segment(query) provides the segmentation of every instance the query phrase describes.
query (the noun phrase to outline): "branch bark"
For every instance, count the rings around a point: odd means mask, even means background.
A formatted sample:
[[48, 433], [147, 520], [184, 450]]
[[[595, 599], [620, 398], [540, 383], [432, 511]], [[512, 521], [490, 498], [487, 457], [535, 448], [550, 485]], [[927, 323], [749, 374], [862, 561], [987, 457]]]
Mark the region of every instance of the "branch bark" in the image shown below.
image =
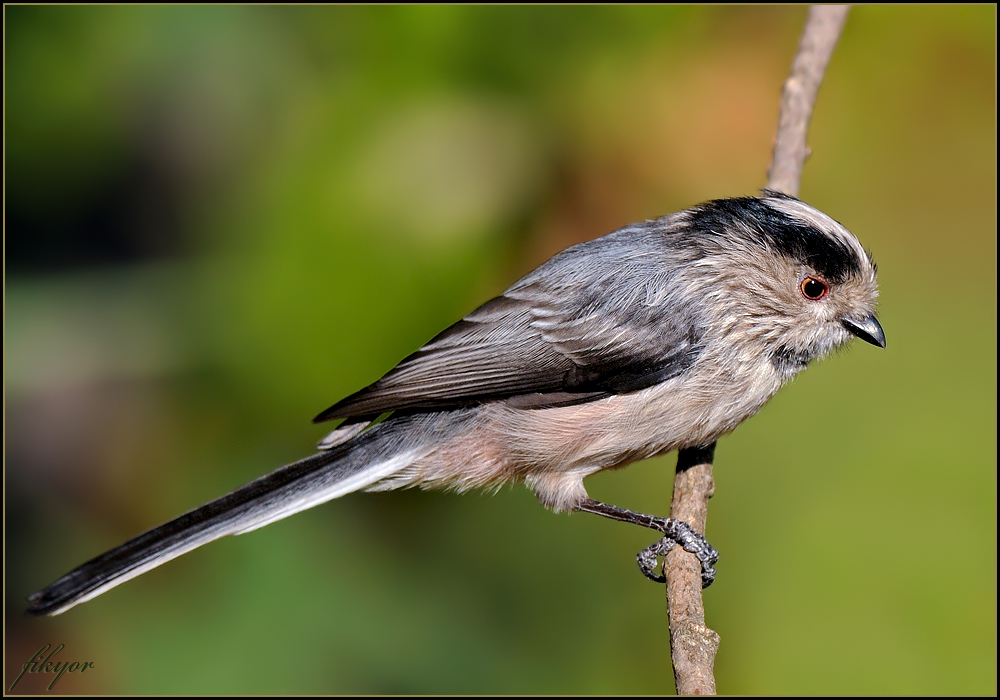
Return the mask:
[[809, 152], [806, 142], [807, 131], [820, 85], [830, 58], [843, 28], [850, 6], [846, 5], [818, 5], [811, 7], [790, 75], [783, 88], [778, 130], [776, 134], [772, 162], [768, 172], [768, 188], [794, 196], [798, 195], [803, 167]]
[[[719, 635], [706, 626], [702, 592], [701, 564], [697, 558], [680, 547], [676, 547], [664, 557], [664, 573], [666, 577], [667, 608], [671, 643], [671, 659], [674, 671], [676, 691], [678, 695], [715, 695], [714, 660], [720, 643]], [[714, 492], [712, 470], [715, 442], [705, 449], [689, 448], [679, 451], [670, 516], [684, 521], [704, 535], [706, 525], [708, 500]]]
[[[798, 196], [802, 171], [808, 153], [806, 137], [813, 108], [827, 65], [841, 33], [849, 8], [845, 5], [811, 6], [790, 75], [784, 86], [772, 162], [768, 170], [768, 189]], [[677, 693], [681, 695], [712, 695], [716, 693], [714, 662], [720, 641], [718, 634], [706, 626], [702, 596], [700, 563], [694, 555], [676, 546], [664, 559], [664, 573], [667, 579], [666, 589], [672, 660]], [[705, 534], [708, 500], [715, 490], [712, 473], [715, 443], [705, 448], [690, 448], [679, 451], [670, 516], [686, 521], [700, 533]]]

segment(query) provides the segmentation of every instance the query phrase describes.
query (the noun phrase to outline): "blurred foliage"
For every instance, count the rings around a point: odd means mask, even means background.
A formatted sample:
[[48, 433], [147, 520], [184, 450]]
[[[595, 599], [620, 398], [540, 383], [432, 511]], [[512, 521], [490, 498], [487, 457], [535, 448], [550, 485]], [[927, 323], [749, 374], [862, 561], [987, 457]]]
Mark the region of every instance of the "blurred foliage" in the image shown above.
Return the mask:
[[[324, 432], [307, 419], [376, 378], [432, 335], [568, 244], [711, 198], [751, 193], [763, 184], [780, 94], [805, 16], [803, 7], [157, 7], [5, 6], [6, 687], [42, 643], [66, 644], [65, 659], [95, 661], [93, 672], [63, 676], [62, 693], [555, 693], [658, 694], [672, 690], [662, 589], [641, 579], [631, 559], [651, 535], [586, 516], [553, 516], [522, 487], [487, 496], [415, 492], [353, 495], [246, 536], [216, 542], [52, 620], [23, 617], [24, 596], [112, 545], [304, 454]], [[717, 668], [720, 691], [741, 694], [988, 694], [996, 692], [996, 205], [995, 6], [884, 7], [855, 7], [819, 98], [802, 196], [854, 230], [879, 261], [887, 351], [859, 346], [813, 368], [719, 446], [709, 537], [722, 552], [718, 583], [707, 592], [708, 622], [723, 638]], [[672, 456], [588, 481], [595, 497], [657, 513], [668, 509]], [[14, 692], [41, 692], [43, 682], [24, 678]]]

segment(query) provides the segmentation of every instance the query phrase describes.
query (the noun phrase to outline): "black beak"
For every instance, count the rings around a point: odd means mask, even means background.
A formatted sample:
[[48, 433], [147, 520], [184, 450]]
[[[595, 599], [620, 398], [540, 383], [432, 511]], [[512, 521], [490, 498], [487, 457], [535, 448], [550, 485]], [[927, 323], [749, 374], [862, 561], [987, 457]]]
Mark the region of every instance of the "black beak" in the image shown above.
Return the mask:
[[840, 322], [847, 330], [859, 338], [867, 342], [882, 348], [886, 348], [886, 339], [882, 328], [873, 314], [859, 320], [849, 319], [844, 319]]

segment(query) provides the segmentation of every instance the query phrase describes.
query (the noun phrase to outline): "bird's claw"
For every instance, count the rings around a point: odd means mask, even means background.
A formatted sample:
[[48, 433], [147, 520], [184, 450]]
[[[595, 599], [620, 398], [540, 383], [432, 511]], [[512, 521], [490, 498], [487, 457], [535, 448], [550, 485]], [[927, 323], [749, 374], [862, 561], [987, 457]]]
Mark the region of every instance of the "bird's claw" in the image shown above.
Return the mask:
[[682, 548], [698, 557], [702, 567], [702, 588], [706, 588], [712, 584], [716, 574], [714, 566], [719, 556], [717, 550], [709, 544], [705, 538], [686, 523], [672, 518], [663, 519], [661, 531], [666, 536], [637, 554], [637, 562], [642, 573], [651, 580], [658, 583], [665, 583], [666, 578], [658, 572], [658, 559], [666, 555], [675, 545], [680, 544]]
[[696, 555], [702, 566], [702, 588], [708, 587], [714, 581], [715, 575], [714, 565], [718, 558], [718, 553], [703, 536], [686, 523], [675, 518], [667, 518], [640, 513], [587, 498], [576, 506], [577, 510], [592, 513], [615, 520], [629, 523], [658, 531], [663, 535], [662, 539], [637, 554], [637, 561], [642, 572], [646, 577], [659, 583], [664, 583], [666, 579], [656, 572], [658, 558], [664, 556], [677, 544], [687, 551]]
[[641, 551], [637, 555], [637, 561], [640, 569], [647, 578], [657, 583], [666, 583], [666, 576], [656, 572], [662, 568], [658, 566], [658, 558], [664, 556], [677, 544], [672, 540], [665, 537]]

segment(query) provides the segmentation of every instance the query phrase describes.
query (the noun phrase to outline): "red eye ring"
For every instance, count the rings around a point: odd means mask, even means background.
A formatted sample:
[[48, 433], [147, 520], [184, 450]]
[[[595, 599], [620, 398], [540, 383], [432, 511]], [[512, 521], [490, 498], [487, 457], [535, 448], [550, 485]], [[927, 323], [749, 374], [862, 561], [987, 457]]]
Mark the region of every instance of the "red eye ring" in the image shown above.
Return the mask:
[[817, 301], [825, 297], [829, 290], [828, 285], [822, 280], [816, 277], [809, 276], [803, 279], [800, 285], [800, 291], [809, 301]]

